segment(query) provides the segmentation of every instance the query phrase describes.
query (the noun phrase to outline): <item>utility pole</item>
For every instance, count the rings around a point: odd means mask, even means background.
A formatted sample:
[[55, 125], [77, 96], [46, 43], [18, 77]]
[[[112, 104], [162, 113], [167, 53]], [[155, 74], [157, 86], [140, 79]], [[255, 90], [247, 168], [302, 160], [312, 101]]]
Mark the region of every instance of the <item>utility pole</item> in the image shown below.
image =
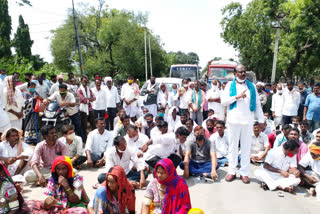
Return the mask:
[[149, 56], [150, 60], [149, 58], [150, 62], [149, 60], [150, 64], [150, 72], [151, 76], [153, 76], [152, 67], [152, 63], [151, 48], [150, 35], [149, 35], [148, 39], [149, 37]]
[[278, 23], [276, 34], [275, 42], [274, 53], [273, 63], [272, 70], [271, 83], [274, 83], [275, 82], [276, 66], [277, 62], [278, 46], [279, 40], [280, 28], [280, 24]]
[[73, 18], [75, 30], [76, 38], [76, 46], [78, 50], [79, 57], [80, 63], [80, 70], [82, 76], [84, 73], [83, 60], [81, 50], [81, 46], [80, 42], [78, 29], [76, 17], [75, 15], [74, 0], [72, 0], [73, 14]]
[[148, 70], [147, 66], [148, 68], [147, 61], [147, 39], [146, 28], [144, 31], [144, 36], [145, 50], [145, 68], [146, 82], [148, 79], [148, 71], [147, 68]]

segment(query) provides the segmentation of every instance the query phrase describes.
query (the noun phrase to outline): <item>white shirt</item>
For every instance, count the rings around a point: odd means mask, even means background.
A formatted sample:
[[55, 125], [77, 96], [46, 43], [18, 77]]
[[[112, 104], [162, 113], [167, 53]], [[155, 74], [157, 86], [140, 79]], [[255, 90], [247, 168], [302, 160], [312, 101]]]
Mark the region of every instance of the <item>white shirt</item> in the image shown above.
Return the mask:
[[96, 98], [95, 101], [92, 102], [92, 108], [95, 110], [105, 110], [106, 108], [106, 96], [105, 89], [104, 91], [101, 87], [99, 91], [96, 87], [94, 87], [90, 89]]
[[290, 91], [286, 89], [283, 94], [284, 100], [282, 114], [288, 116], [295, 116], [297, 115], [300, 102], [300, 93], [298, 92], [294, 89], [291, 90], [293, 91]]
[[283, 95], [280, 95], [278, 92], [272, 96], [272, 104], [271, 111], [276, 113], [274, 114], [277, 116], [282, 116], [283, 102], [284, 102]]
[[181, 144], [177, 142], [176, 137], [174, 133], [166, 133], [166, 134], [153, 137], [152, 140], [153, 144], [149, 146], [148, 150], [147, 151], [144, 156], [145, 158], [145, 160], [150, 160], [152, 157], [157, 156], [161, 158], [166, 158], [177, 151], [178, 149], [178, 145]]
[[[51, 95], [48, 99], [52, 101], [56, 100], [58, 104], [63, 103], [76, 103], [76, 102], [75, 98], [73, 94], [69, 92], [67, 92], [67, 94], [63, 100], [62, 98], [59, 91], [57, 91]], [[78, 111], [77, 107], [75, 106], [73, 107], [64, 107], [69, 115], [70, 116], [71, 116], [77, 113]]]
[[36, 86], [36, 90], [40, 96], [41, 97], [44, 99], [46, 99], [47, 98], [49, 94], [49, 89], [50, 91], [48, 84], [44, 82], [43, 82], [42, 86], [39, 82]]
[[214, 110], [214, 112], [218, 117], [218, 119], [223, 120], [224, 120], [224, 107], [220, 104], [222, 103], [214, 102], [210, 102], [207, 100], [211, 99], [218, 98], [221, 96], [221, 92], [217, 87], [213, 87], [207, 92], [206, 96], [206, 100], [208, 101], [208, 110], [210, 109]]
[[[269, 164], [273, 167], [284, 171], [288, 171], [288, 169], [294, 167], [296, 168], [297, 166], [297, 162], [296, 155], [292, 156], [294, 157], [285, 156], [284, 151], [283, 153], [283, 148], [282, 146], [280, 147], [274, 148], [269, 151], [266, 157], [265, 162]], [[279, 173], [275, 173], [271, 172], [270, 173], [279, 175]]]
[[26, 82], [18, 86], [16, 86], [16, 89], [20, 90], [21, 92], [22, 90], [22, 94], [23, 93], [28, 91], [28, 87], [26, 86], [28, 86], [28, 82]]
[[210, 136], [210, 140], [216, 149], [216, 153], [218, 159], [219, 158], [227, 157], [229, 149], [229, 145], [228, 138], [226, 131], [225, 131], [223, 136], [221, 137], [218, 132], [216, 132]]
[[90, 151], [91, 153], [100, 154], [104, 153], [107, 149], [107, 148], [112, 147], [113, 143], [113, 138], [112, 134], [108, 130], [104, 130], [103, 134], [101, 135], [98, 130], [99, 129], [95, 129], [88, 134], [85, 149], [85, 151]]
[[83, 142], [81, 137], [77, 136], [75, 136], [75, 137], [71, 144], [68, 144], [67, 139], [64, 137], [59, 138], [58, 140], [66, 145], [68, 149], [69, 153], [69, 157], [72, 158], [76, 156], [76, 155], [80, 155], [80, 157], [83, 153]]
[[174, 105], [174, 101], [176, 101], [176, 106], [179, 106], [179, 102], [178, 100], [179, 96], [178, 93], [176, 94], [175, 95], [173, 91], [169, 93], [168, 100], [168, 104], [169, 108], [173, 107]]
[[157, 100], [157, 104], [164, 106], [167, 105], [168, 101], [168, 97], [166, 96], [165, 92], [164, 92], [161, 90], [158, 91]]
[[[248, 88], [247, 84], [240, 84], [236, 83], [237, 95], [238, 95], [245, 91], [246, 89], [246, 96], [247, 97], [236, 100], [235, 96], [230, 97], [230, 91], [231, 83], [233, 82], [228, 82], [221, 96], [221, 103], [223, 106], [227, 106], [227, 123], [236, 124], [248, 125], [253, 124], [256, 115], [260, 124], [264, 122], [264, 117], [261, 106], [258, 93], [255, 86], [256, 96], [256, 111], [254, 112], [253, 113], [250, 109], [250, 92]], [[236, 101], [237, 103], [236, 107], [231, 110], [230, 110], [229, 106], [233, 103]]]
[[0, 84], [0, 131], [3, 133], [6, 129], [11, 127], [10, 121], [7, 112], [3, 110], [5, 108], [6, 104], [5, 104], [6, 102], [4, 97], [3, 88], [3, 82], [1, 79]]
[[150, 137], [152, 140], [152, 138], [157, 136], [162, 135], [162, 134], [158, 127], [156, 125], [155, 127], [151, 129], [150, 133]]
[[188, 88], [188, 89], [186, 92], [184, 87], [183, 87], [178, 90], [183, 90], [185, 91], [181, 97], [180, 95], [180, 103], [179, 108], [182, 109], [188, 109], [188, 107], [192, 91], [192, 90]]
[[[134, 99], [134, 98], [138, 100], [139, 96], [139, 95], [135, 93], [135, 89], [133, 84], [131, 85], [128, 84], [130, 83], [126, 83], [122, 86], [121, 93], [121, 98], [122, 100], [125, 99], [129, 101]], [[133, 102], [128, 106], [137, 106], [137, 101], [133, 101], [135, 102]], [[123, 106], [125, 107], [127, 106], [125, 102], [123, 102]]]
[[14, 98], [17, 104], [17, 106], [13, 105], [9, 105], [8, 103], [7, 96], [7, 91], [5, 87], [4, 91], [5, 107], [5, 111], [7, 111], [8, 113], [9, 119], [12, 120], [19, 120], [17, 116], [9, 112], [8, 111], [11, 109], [15, 111], [16, 112], [21, 112], [21, 111], [24, 106], [24, 99], [22, 94], [20, 90], [15, 90]]
[[300, 161], [299, 164], [300, 165], [305, 168], [307, 168], [309, 165], [314, 173], [315, 172], [319, 177], [320, 175], [320, 160], [314, 160], [311, 155], [309, 150], [308, 153], [304, 156], [303, 157]]
[[140, 149], [149, 141], [149, 138], [145, 135], [141, 133], [138, 133], [138, 135], [136, 137], [132, 138], [131, 139], [127, 133], [124, 138], [126, 139], [128, 149], [129, 149], [136, 152], [137, 153], [142, 153]]
[[269, 143], [268, 136], [262, 132], [261, 132], [257, 138], [253, 132], [252, 136], [251, 153], [252, 154], [258, 154], [260, 152], [265, 151], [265, 148], [269, 146]]
[[106, 107], [109, 108], [115, 108], [118, 106], [115, 104], [120, 103], [120, 99], [117, 88], [114, 86], [110, 87], [112, 88], [110, 90], [106, 85], [104, 88], [106, 96]]
[[137, 156], [136, 152], [133, 151], [128, 148], [122, 153], [122, 155], [121, 159], [117, 152], [115, 146], [111, 146], [113, 147], [108, 148], [105, 154], [106, 163], [105, 168], [106, 168], [106, 172], [108, 172], [110, 168], [116, 165], [120, 165], [123, 168], [127, 175], [134, 165], [135, 166], [137, 167], [137, 171], [140, 171], [144, 169], [144, 167], [142, 159], [139, 159]]
[[[19, 156], [18, 155], [17, 145], [16, 145], [12, 148], [9, 142], [5, 141], [0, 143], [0, 156], [6, 158]], [[23, 142], [22, 143], [23, 152], [20, 154], [23, 156], [27, 156], [28, 158], [24, 160], [28, 162], [33, 154], [33, 151], [31, 147], [27, 144]], [[19, 160], [8, 166], [8, 170], [11, 175], [13, 176], [15, 173], [20, 163], [20, 160]]]

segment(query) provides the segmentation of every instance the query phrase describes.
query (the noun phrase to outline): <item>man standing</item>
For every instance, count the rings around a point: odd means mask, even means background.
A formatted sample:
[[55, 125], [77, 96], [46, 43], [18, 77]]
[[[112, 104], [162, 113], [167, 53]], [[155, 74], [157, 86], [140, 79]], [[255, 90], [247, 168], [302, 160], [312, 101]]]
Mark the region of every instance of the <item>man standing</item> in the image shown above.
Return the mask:
[[42, 75], [38, 77], [38, 83], [37, 85], [39, 96], [43, 98], [44, 99], [46, 99], [48, 97], [50, 89], [48, 85], [50, 83], [45, 82], [43, 79], [43, 75]]
[[305, 84], [303, 82], [299, 82], [298, 85], [298, 91], [300, 94], [300, 102], [298, 110], [298, 115], [300, 119], [302, 119], [304, 115], [304, 107], [306, 99], [309, 94], [309, 91], [305, 88]]
[[180, 111], [180, 115], [182, 115], [184, 113], [188, 113], [188, 107], [190, 98], [189, 98], [191, 91], [189, 88], [188, 81], [187, 79], [183, 79], [183, 87], [179, 88], [178, 93], [178, 94], [180, 101], [179, 107]]
[[157, 114], [157, 98], [159, 90], [159, 88], [155, 83], [156, 78], [152, 76], [151, 75], [150, 80], [147, 84], [147, 87], [142, 90], [141, 93], [142, 96], [146, 96], [143, 103], [144, 103], [144, 108], [147, 108], [151, 114], [155, 117]]
[[208, 101], [208, 109], [212, 109], [216, 115], [217, 115], [219, 120], [224, 120], [224, 117], [225, 113], [224, 108], [221, 104], [221, 100], [220, 98], [221, 92], [218, 87], [218, 83], [217, 80], [213, 80], [211, 84], [213, 84], [212, 85], [211, 89], [207, 92], [206, 97], [206, 98]]
[[95, 87], [94, 87], [91, 89], [96, 99], [96, 100], [92, 102], [92, 106], [93, 110], [94, 120], [100, 117], [104, 117], [105, 116], [106, 104], [106, 94], [104, 89], [102, 88], [101, 87], [101, 81], [100, 79], [96, 79], [95, 82]]
[[195, 87], [190, 95], [189, 106], [189, 107], [191, 110], [191, 119], [195, 121], [196, 123], [201, 125], [203, 121], [203, 108], [205, 99], [205, 95], [204, 91], [200, 89], [200, 81], [196, 81], [195, 83]]
[[282, 115], [283, 103], [284, 101], [283, 96], [282, 85], [278, 83], [277, 90], [276, 94], [273, 95], [272, 101], [272, 105], [271, 109], [272, 113], [272, 117], [274, 118], [274, 125], [277, 130], [278, 125], [279, 126], [280, 126], [282, 119]]
[[287, 90], [285, 90], [283, 96], [284, 100], [282, 114], [282, 126], [286, 125], [287, 124], [291, 124], [292, 122], [292, 118], [298, 114], [298, 110], [300, 102], [300, 93], [296, 91], [293, 87], [294, 86], [293, 82], [288, 82], [287, 85]]
[[303, 119], [306, 120], [308, 120], [309, 126], [312, 132], [313, 131], [319, 128], [320, 128], [320, 83], [317, 83], [314, 85], [313, 92], [315, 92], [309, 95], [308, 96], [305, 103], [304, 111], [304, 115]]
[[133, 121], [137, 120], [135, 118], [138, 113], [137, 101], [139, 98], [139, 94], [134, 86], [133, 81], [134, 83], [134, 79], [132, 76], [128, 76], [127, 80], [128, 82], [123, 85], [121, 89], [121, 98], [123, 101], [123, 107], [125, 108], [126, 112], [127, 115], [130, 116], [131, 120]]
[[264, 90], [264, 83], [260, 82], [259, 81], [256, 85], [256, 86], [258, 93], [260, 101], [262, 107], [266, 104], [267, 100], [267, 98], [266, 94]]
[[104, 82], [105, 80], [106, 86], [107, 87], [104, 87], [106, 99], [106, 109], [108, 116], [108, 117], [106, 120], [106, 129], [110, 131], [114, 129], [114, 119], [116, 116], [117, 107], [118, 109], [120, 106], [120, 99], [118, 91], [116, 87], [114, 86], [112, 86], [112, 78], [110, 77], [105, 77]]
[[92, 106], [91, 102], [95, 101], [96, 99], [92, 91], [88, 86], [89, 80], [88, 76], [84, 75], [81, 78], [81, 84], [77, 92], [79, 98], [80, 104], [80, 109], [79, 107], [81, 120], [82, 130], [86, 140], [87, 134], [87, 127], [88, 119], [93, 129], [93, 115]]
[[68, 149], [66, 145], [61, 142], [57, 140], [57, 136], [56, 129], [51, 125], [47, 125], [41, 128], [41, 132], [45, 140], [41, 142], [35, 147], [34, 154], [31, 160], [31, 166], [33, 170], [30, 170], [25, 173], [25, 178], [27, 182], [37, 182], [37, 185], [42, 187], [46, 186], [46, 180], [51, 177], [51, 170], [52, 164], [54, 160], [57, 156], [68, 156]]
[[[272, 102], [272, 98], [274, 94], [272, 93], [271, 92], [271, 85], [272, 84], [269, 83], [265, 84], [265, 93], [267, 98], [266, 103], [263, 107], [263, 112], [266, 113], [266, 112], [270, 114], [268, 115], [272, 115], [271, 108]], [[275, 90], [276, 92], [276, 87]]]
[[264, 122], [264, 117], [261, 106], [258, 93], [253, 83], [246, 79], [246, 69], [244, 65], [238, 65], [235, 69], [236, 78], [227, 84], [221, 98], [222, 105], [227, 106], [228, 111], [227, 116], [227, 125], [228, 123], [230, 150], [228, 159], [229, 161], [229, 171], [225, 181], [232, 182], [236, 177], [236, 169], [238, 162], [238, 156], [239, 140], [241, 145], [241, 165], [240, 172], [241, 178], [244, 183], [250, 183], [250, 180], [248, 176], [250, 172], [250, 155], [252, 136], [252, 127], [253, 126], [255, 114], [261, 126]]

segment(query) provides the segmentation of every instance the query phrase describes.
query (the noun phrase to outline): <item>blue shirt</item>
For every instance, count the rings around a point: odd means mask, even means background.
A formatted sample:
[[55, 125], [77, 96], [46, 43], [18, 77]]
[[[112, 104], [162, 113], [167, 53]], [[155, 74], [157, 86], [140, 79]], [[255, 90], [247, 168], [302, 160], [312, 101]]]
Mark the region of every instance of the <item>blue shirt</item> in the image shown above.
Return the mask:
[[320, 95], [316, 96], [313, 92], [312, 94], [308, 95], [305, 103], [305, 107], [309, 108], [308, 109], [306, 114], [306, 118], [307, 120], [320, 121]]

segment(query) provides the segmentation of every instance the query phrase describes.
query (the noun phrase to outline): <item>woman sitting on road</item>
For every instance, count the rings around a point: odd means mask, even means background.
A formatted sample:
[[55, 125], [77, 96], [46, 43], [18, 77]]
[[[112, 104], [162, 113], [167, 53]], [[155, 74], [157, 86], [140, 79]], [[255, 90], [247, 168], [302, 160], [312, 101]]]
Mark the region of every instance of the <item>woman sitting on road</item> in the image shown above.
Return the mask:
[[155, 169], [155, 179], [148, 185], [144, 200], [142, 207], [142, 214], [165, 214], [169, 213], [182, 214], [187, 214], [191, 206], [190, 198], [188, 188], [186, 182], [182, 177], [178, 176], [175, 167], [170, 159], [162, 159], [156, 164]]
[[51, 172], [52, 176], [49, 181], [45, 193], [48, 197], [44, 200], [44, 206], [45, 210], [52, 210], [56, 213], [74, 213], [72, 212], [81, 213], [87, 213], [86, 207], [89, 202], [89, 200], [85, 192], [83, 185], [83, 177], [74, 173], [72, 163], [69, 157], [65, 156], [59, 156], [55, 158], [53, 163]]
[[113, 166], [109, 171], [106, 176], [106, 180], [101, 187], [97, 189], [93, 201], [89, 204], [88, 208], [89, 214], [98, 214], [102, 213], [107, 214], [135, 214], [135, 193], [134, 188], [129, 181], [126, 176], [124, 169], [120, 166]]

